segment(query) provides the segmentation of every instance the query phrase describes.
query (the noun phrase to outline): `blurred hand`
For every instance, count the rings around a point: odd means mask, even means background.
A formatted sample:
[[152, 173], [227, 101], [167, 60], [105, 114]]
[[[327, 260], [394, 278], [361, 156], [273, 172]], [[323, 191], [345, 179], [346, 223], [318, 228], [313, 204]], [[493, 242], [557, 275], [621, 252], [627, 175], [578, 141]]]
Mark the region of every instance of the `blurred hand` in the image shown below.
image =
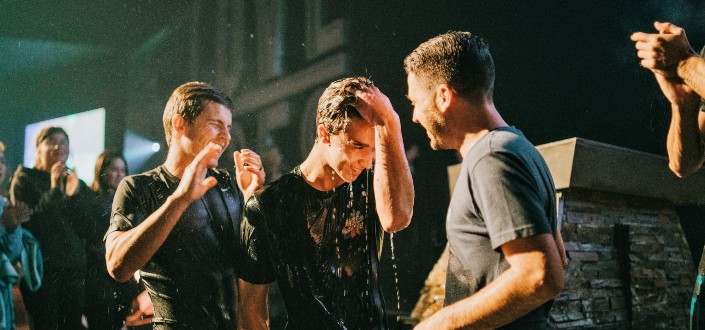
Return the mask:
[[67, 170], [66, 180], [65, 187], [65, 194], [68, 196], [73, 196], [79, 192], [80, 188], [80, 181], [74, 168], [70, 170]]
[[263, 186], [266, 174], [262, 166], [262, 162], [260, 156], [252, 150], [246, 149], [239, 150], [233, 153], [236, 172], [236, 177], [239, 188], [243, 193], [246, 201], [258, 188]]
[[66, 167], [64, 162], [57, 162], [50, 168], [51, 184], [51, 188], [54, 188], [58, 189], [62, 192], [64, 192], [64, 178], [66, 177], [67, 173]]
[[217, 180], [213, 177], [206, 177], [208, 165], [219, 158], [223, 148], [219, 145], [211, 142], [198, 153], [194, 159], [186, 168], [179, 185], [172, 196], [179, 198], [184, 198], [190, 203], [201, 198], [206, 192], [217, 184]]
[[131, 309], [132, 313], [125, 317], [125, 326], [136, 326], [143, 325], [151, 323], [154, 313], [153, 305], [147, 291], [143, 291], [133, 300]]
[[27, 222], [30, 218], [32, 214], [32, 210], [25, 204], [21, 202], [18, 202], [14, 205], [7, 205], [4, 210], [1, 221], [3, 226], [9, 231], [13, 231], [21, 224]]

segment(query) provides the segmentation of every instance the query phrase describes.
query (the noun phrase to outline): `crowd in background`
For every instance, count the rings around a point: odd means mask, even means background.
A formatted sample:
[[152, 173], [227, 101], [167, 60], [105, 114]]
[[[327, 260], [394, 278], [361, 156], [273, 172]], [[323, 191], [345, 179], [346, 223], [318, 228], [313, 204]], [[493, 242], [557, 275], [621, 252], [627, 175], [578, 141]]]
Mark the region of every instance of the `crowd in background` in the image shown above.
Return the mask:
[[[65, 165], [69, 155], [69, 136], [61, 127], [45, 127], [35, 136], [37, 159], [33, 169], [19, 165], [11, 179], [9, 191], [0, 190], [0, 263], [0, 300], [2, 329], [15, 329], [15, 314], [12, 288], [19, 286], [30, 327], [36, 329], [119, 329], [129, 325], [139, 325], [144, 320], [130, 320], [131, 310], [149, 308], [149, 300], [145, 294], [141, 294], [136, 280], [120, 283], [111, 278], [107, 272], [103, 237], [109, 225], [112, 201], [117, 185], [127, 175], [127, 165], [123, 156], [116, 152], [108, 150], [100, 154], [95, 165], [95, 178], [90, 187], [78, 178], [75, 170]], [[0, 185], [4, 180], [8, 171], [4, 155], [5, 145], [0, 142]], [[20, 146], [6, 146], [13, 149]]]

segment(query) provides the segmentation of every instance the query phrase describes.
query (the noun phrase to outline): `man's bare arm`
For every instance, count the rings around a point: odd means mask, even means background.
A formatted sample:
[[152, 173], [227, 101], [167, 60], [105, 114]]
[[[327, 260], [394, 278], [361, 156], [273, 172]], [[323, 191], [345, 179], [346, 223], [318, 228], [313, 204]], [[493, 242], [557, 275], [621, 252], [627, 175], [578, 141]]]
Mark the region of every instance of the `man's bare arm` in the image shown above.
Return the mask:
[[264, 330], [269, 329], [268, 298], [268, 284], [252, 284], [239, 278], [238, 283], [238, 305], [237, 309], [238, 329], [243, 329]]
[[376, 206], [382, 228], [388, 232], [394, 232], [404, 229], [409, 225], [413, 211], [414, 195], [414, 189], [411, 174], [404, 150], [400, 124], [398, 115], [393, 109], [387, 97], [377, 88], [373, 86], [356, 92], [357, 99], [356, 106], [364, 117], [375, 125], [375, 151], [374, 186]]
[[456, 329], [466, 327], [474, 329], [493, 329], [508, 324], [552, 299], [562, 291], [564, 283], [562, 265], [553, 236], [549, 234], [541, 234], [515, 240], [504, 244], [501, 248], [510, 267], [494, 280], [475, 294], [442, 309], [426, 320], [418, 325], [416, 329]]
[[185, 210], [192, 202], [200, 198], [217, 183], [216, 179], [211, 177], [206, 178], [207, 164], [220, 155], [221, 147], [215, 144], [211, 143], [200, 152], [186, 169], [179, 185], [174, 193], [168, 197], [165, 203], [137, 226], [127, 231], [117, 231], [110, 234], [106, 237], [106, 262], [108, 271], [112, 277], [121, 282], [127, 281], [136, 271], [145, 265], [162, 245]]

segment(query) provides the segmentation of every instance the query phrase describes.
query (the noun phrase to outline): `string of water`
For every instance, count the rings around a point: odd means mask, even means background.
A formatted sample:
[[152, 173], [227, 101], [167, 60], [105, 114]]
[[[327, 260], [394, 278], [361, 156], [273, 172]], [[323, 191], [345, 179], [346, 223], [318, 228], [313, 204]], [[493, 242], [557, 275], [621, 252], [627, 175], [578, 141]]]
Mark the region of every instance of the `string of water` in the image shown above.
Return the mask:
[[400, 301], [400, 294], [398, 282], [398, 276], [397, 265], [395, 257], [394, 240], [394, 233], [390, 233], [390, 238], [391, 256], [395, 288], [396, 292], [397, 304], [397, 315], [396, 317], [397, 323], [400, 319], [401, 314]]

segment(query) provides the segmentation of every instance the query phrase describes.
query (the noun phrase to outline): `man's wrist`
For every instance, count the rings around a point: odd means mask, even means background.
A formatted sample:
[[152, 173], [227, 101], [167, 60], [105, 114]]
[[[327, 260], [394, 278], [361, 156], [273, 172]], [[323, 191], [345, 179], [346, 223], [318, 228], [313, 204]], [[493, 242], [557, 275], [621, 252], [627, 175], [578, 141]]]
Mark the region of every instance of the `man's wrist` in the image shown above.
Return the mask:
[[679, 62], [676, 69], [677, 76], [682, 79], [687, 83], [688, 83], [689, 78], [692, 74], [697, 72], [698, 63], [704, 60], [698, 56], [694, 54], [687, 57]]

